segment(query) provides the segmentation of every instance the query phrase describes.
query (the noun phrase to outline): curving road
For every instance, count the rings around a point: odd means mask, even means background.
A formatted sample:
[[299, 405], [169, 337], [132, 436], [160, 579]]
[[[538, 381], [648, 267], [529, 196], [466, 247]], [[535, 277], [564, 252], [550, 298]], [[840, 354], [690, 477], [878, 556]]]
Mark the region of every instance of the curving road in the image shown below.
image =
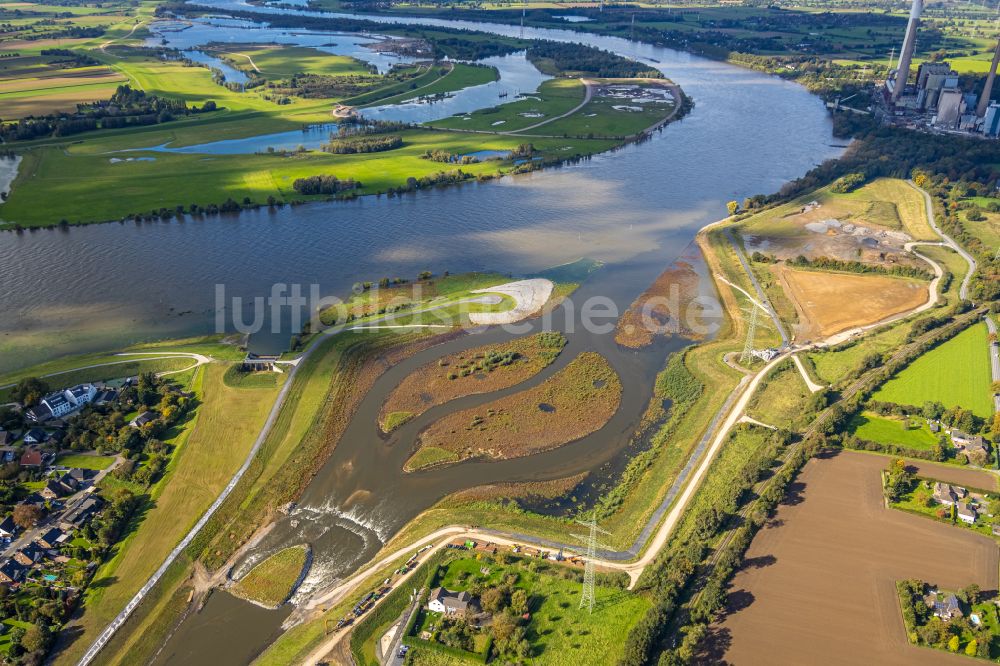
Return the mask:
[[[932, 228], [943, 240], [943, 244], [952, 249], [962, 256], [969, 265], [969, 269], [962, 281], [959, 291], [959, 297], [963, 300], [968, 300], [968, 289], [971, 279], [977, 268], [977, 263], [975, 259], [949, 236], [943, 232], [937, 224], [930, 195], [911, 180], [907, 180], [908, 184], [923, 195], [928, 222]], [[921, 244], [916, 243], [907, 245]], [[932, 245], [935, 243], [926, 243]]]

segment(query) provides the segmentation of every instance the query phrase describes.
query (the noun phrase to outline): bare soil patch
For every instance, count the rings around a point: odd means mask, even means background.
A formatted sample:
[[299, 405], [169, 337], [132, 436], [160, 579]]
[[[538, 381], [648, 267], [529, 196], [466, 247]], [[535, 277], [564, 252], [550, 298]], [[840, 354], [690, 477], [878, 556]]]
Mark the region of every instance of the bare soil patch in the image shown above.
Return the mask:
[[[728, 589], [727, 615], [711, 627], [708, 649], [700, 655], [699, 663], [768, 664], [913, 664], [969, 663], [965, 657], [911, 646], [907, 641], [894, 586], [897, 580], [908, 578], [928, 579], [952, 590], [975, 582], [986, 590], [997, 589], [998, 545], [988, 537], [884, 507], [879, 475], [889, 458], [845, 451], [829, 458], [810, 460], [771, 522], [756, 536], [746, 555], [746, 563]], [[989, 473], [934, 467], [933, 473], [948, 481], [995, 486]]]
[[[429, 461], [422, 464], [444, 464], [472, 458], [506, 459], [527, 456], [567, 444], [598, 430], [608, 422], [617, 410], [620, 403], [622, 386], [619, 377], [603, 356], [594, 352], [583, 352], [563, 369], [536, 387], [475, 407], [450, 414], [427, 427], [419, 436], [419, 448], [442, 453], [430, 461], [418, 451], [410, 461]], [[417, 465], [407, 462], [407, 469], [415, 469]], [[449, 460], [443, 452], [453, 454]]]
[[782, 265], [772, 265], [771, 269], [794, 304], [799, 322], [796, 327], [796, 339], [808, 340], [826, 337], [845, 330], [874, 323], [893, 315], [912, 310], [928, 300], [928, 285], [914, 280], [873, 274], [852, 274], [793, 269]]
[[433, 407], [463, 396], [486, 393], [510, 387], [527, 380], [552, 363], [559, 354], [567, 339], [560, 333], [540, 333], [502, 343], [482, 346], [456, 354], [450, 354], [417, 369], [403, 380], [383, 403], [379, 418], [379, 426], [383, 432], [389, 432], [403, 423]]

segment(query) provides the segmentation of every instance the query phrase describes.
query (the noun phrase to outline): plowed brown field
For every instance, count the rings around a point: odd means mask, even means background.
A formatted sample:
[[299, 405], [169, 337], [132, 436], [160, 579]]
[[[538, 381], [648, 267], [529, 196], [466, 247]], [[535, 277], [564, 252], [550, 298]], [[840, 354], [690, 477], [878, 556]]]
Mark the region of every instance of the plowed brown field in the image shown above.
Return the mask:
[[[995, 590], [998, 582], [998, 546], [989, 538], [914, 515], [884, 508], [879, 477], [889, 458], [846, 451], [830, 458], [809, 461], [771, 523], [758, 534], [748, 550], [746, 567], [736, 575], [729, 590], [727, 617], [712, 627], [711, 648], [700, 656], [700, 663], [763, 664], [969, 664], [969, 658], [907, 644], [894, 585], [898, 579], [919, 578], [952, 590], [975, 582], [985, 590]], [[995, 488], [995, 478], [986, 473], [936, 466], [923, 472], [944, 480]]]

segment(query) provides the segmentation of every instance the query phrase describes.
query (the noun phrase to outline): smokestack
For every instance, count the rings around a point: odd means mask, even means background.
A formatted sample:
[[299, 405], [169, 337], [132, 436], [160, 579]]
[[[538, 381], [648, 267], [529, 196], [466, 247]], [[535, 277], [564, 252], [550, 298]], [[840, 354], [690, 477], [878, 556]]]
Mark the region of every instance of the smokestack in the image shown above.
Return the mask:
[[903, 44], [898, 63], [892, 99], [895, 103], [903, 93], [908, 78], [911, 61], [915, 45], [916, 35], [923, 6], [923, 0], [913, 0], [910, 16]]
[[985, 86], [976, 111], [978, 117], [984, 117], [989, 104], [993, 86], [997, 71], [998, 65], [1000, 62], [1000, 39], [998, 39], [998, 43], [987, 78]]

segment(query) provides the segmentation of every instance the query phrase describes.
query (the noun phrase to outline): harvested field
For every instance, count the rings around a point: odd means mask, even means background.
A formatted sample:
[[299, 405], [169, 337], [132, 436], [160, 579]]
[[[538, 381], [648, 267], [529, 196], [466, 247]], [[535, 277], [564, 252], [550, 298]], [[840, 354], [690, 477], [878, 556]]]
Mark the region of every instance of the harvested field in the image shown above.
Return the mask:
[[617, 343], [629, 348], [642, 348], [652, 343], [657, 336], [680, 334], [700, 339], [704, 336], [694, 336], [689, 326], [690, 322], [697, 320], [701, 309], [693, 310], [696, 306], [694, 299], [699, 295], [699, 276], [692, 265], [685, 261], [677, 261], [672, 267], [660, 274], [650, 287], [634, 301], [619, 320], [615, 339]]
[[[993, 539], [884, 507], [879, 476], [890, 458], [847, 452], [827, 458], [810, 460], [773, 519], [756, 537], [747, 552], [745, 565], [730, 585], [726, 616], [711, 627], [708, 647], [699, 657], [699, 663], [770, 664], [914, 664], [969, 663], [965, 657], [908, 645], [895, 591], [895, 580], [920, 577], [952, 590], [974, 582], [987, 590], [997, 589], [998, 549]], [[933, 475], [952, 482], [995, 488], [992, 476], [979, 471], [934, 466]]]
[[[460, 459], [478, 458], [505, 459], [527, 456], [564, 445], [598, 430], [614, 415], [620, 403], [621, 383], [617, 374], [600, 353], [583, 352], [563, 369], [538, 386], [489, 403], [450, 414], [427, 427], [419, 437], [419, 448], [453, 453]], [[408, 471], [427, 465], [426, 458], [419, 449], [406, 465]], [[449, 462], [443, 454], [436, 454], [434, 462], [439, 465]]]
[[406, 377], [388, 397], [382, 407], [379, 418], [379, 426], [383, 432], [389, 432], [414, 417], [433, 407], [463, 396], [485, 393], [510, 387], [529, 379], [555, 360], [567, 340], [561, 333], [540, 333], [502, 343], [484, 346], [445, 356], [438, 360], [424, 365]]
[[771, 267], [785, 291], [793, 302], [799, 319], [795, 334], [796, 340], [814, 340], [856, 327], [870, 324], [913, 309], [926, 302], [928, 298], [928, 284], [914, 280], [880, 275], [840, 273], [793, 269], [786, 266], [776, 265]]
[[110, 79], [106, 82], [100, 81], [94, 84], [86, 84], [41, 91], [22, 91], [0, 94], [0, 117], [13, 119], [34, 115], [41, 115], [58, 111], [76, 111], [77, 104], [109, 99], [123, 79]]

